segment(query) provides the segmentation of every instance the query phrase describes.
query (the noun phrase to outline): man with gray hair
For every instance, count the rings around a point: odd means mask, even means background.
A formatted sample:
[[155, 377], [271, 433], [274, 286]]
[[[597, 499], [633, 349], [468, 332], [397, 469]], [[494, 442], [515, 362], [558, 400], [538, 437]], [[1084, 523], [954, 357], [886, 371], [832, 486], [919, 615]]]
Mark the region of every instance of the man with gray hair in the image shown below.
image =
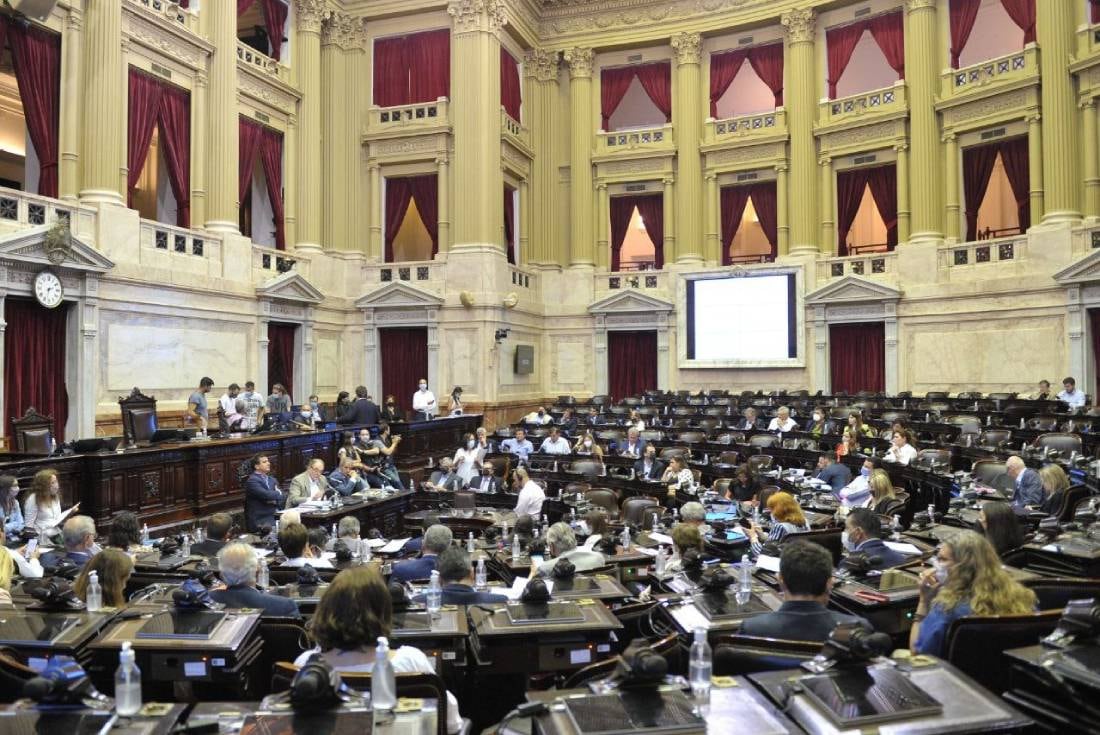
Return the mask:
[[701, 503], [693, 501], [684, 504], [680, 510], [680, 517], [682, 522], [697, 527], [701, 535], [705, 536], [709, 534], [713, 531], [705, 522], [706, 509]]
[[212, 590], [210, 594], [213, 599], [229, 608], [249, 608], [262, 610], [265, 616], [272, 616], [298, 618], [300, 614], [293, 599], [261, 592], [255, 587], [258, 565], [265, 562], [257, 556], [256, 551], [248, 544], [237, 542], [224, 546], [217, 556], [219, 564], [219, 573], [226, 586], [225, 588]]
[[286, 502], [287, 508], [293, 508], [306, 501], [317, 501], [323, 499], [331, 490], [328, 480], [323, 474], [324, 468], [324, 461], [318, 458], [313, 458], [308, 463], [306, 471], [294, 477], [290, 484]]
[[[442, 587], [442, 605], [463, 605], [506, 602], [507, 596], [475, 590], [472, 585], [474, 573], [469, 554], [460, 546], [451, 546], [439, 554], [437, 566]], [[419, 596], [416, 601], [422, 601]]]
[[403, 583], [415, 580], [428, 579], [432, 571], [436, 569], [438, 555], [452, 545], [453, 533], [446, 525], [438, 524], [430, 527], [424, 532], [421, 557], [394, 564], [390, 580]]
[[578, 549], [576, 538], [570, 526], [562, 521], [552, 525], [546, 535], [547, 549], [552, 557], [537, 565], [533, 565], [532, 576], [550, 576], [559, 559], [566, 559], [571, 562], [577, 572], [588, 571], [606, 565], [606, 560], [601, 553], [584, 549]]
[[780, 406], [777, 410], [776, 417], [772, 419], [768, 426], [768, 432], [788, 433], [795, 430], [799, 427], [793, 418], [791, 418], [791, 410], [786, 406]]
[[85, 515], [78, 515], [68, 518], [64, 523], [62, 529], [62, 537], [65, 549], [64, 555], [59, 550], [48, 553], [41, 560], [42, 567], [48, 568], [55, 565], [60, 559], [67, 559], [76, 564], [78, 568], [82, 568], [99, 550], [95, 543], [96, 529], [93, 519]]
[[344, 540], [353, 552], [358, 552], [359, 548], [361, 527], [359, 520], [354, 516], [349, 515], [341, 518], [337, 527], [337, 536], [329, 540], [326, 545], [326, 551], [332, 551], [337, 540]]

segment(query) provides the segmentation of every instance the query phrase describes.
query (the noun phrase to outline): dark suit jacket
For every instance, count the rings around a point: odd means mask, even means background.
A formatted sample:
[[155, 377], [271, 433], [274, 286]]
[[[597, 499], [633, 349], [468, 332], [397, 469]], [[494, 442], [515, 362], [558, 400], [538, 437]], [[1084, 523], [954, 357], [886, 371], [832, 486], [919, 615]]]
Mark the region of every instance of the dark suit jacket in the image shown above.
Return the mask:
[[354, 401], [346, 412], [341, 415], [337, 421], [338, 424], [347, 425], [378, 425], [381, 421], [381, 414], [377, 405], [370, 400], [365, 398], [359, 398]]
[[665, 471], [666, 467], [665, 463], [656, 458], [650, 468], [650, 471], [647, 475], [644, 470], [644, 459], [639, 459], [635, 461], [633, 469], [637, 479], [660, 479]]
[[836, 625], [844, 623], [859, 623], [868, 630], [872, 630], [870, 624], [863, 618], [834, 612], [814, 601], [785, 601], [777, 611], [756, 616], [743, 620], [741, 632], [746, 635], [791, 640], [824, 642]]
[[66, 558], [76, 564], [79, 569], [82, 569], [86, 563], [90, 560], [92, 555], [87, 552], [82, 551], [76, 552], [69, 552], [58, 550], [43, 554], [40, 562], [43, 567], [50, 567], [56, 565], [57, 561], [62, 558]]
[[241, 585], [219, 590], [213, 590], [209, 593], [215, 601], [224, 605], [228, 608], [248, 608], [261, 609], [267, 616], [290, 617], [301, 617], [296, 603], [291, 599], [275, 595], [264, 593], [253, 587]]
[[834, 493], [838, 493], [851, 482], [852, 478], [851, 470], [844, 463], [834, 463], [814, 474], [816, 478], [828, 483]]
[[624, 440], [617, 448], [617, 452], [620, 454], [629, 454], [640, 458], [644, 456], [646, 444], [645, 440], [639, 437], [639, 438], [633, 448], [629, 445], [629, 440]]
[[391, 581], [406, 582], [421, 579], [429, 579], [431, 572], [436, 569], [437, 556], [433, 554], [394, 564], [391, 575]]
[[337, 468], [332, 471], [327, 477], [329, 486], [344, 496], [366, 489], [368, 486], [365, 479], [361, 475], [355, 480], [345, 475]]
[[1044, 499], [1044, 493], [1039, 472], [1031, 468], [1027, 468], [1015, 479], [1012, 503], [1017, 509], [1026, 506], [1041, 506]]
[[278, 490], [276, 480], [269, 475], [264, 475], [258, 472], [253, 472], [245, 481], [245, 516], [248, 531], [255, 531], [264, 526], [270, 527], [274, 526], [276, 509], [280, 508], [285, 500], [284, 494]]
[[217, 540], [207, 539], [201, 542], [193, 544], [190, 548], [192, 555], [200, 555], [208, 557], [213, 557], [229, 542], [222, 540]]
[[870, 556], [878, 557], [881, 561], [877, 564], [872, 565], [872, 569], [881, 570], [896, 566], [905, 562], [913, 558], [888, 548], [882, 539], [869, 539], [858, 546], [856, 550]]
[[[442, 586], [442, 605], [466, 605], [503, 602], [507, 601], [507, 596], [478, 591], [467, 585], [459, 583], [450, 583]], [[419, 595], [413, 600], [421, 603], [425, 600], [425, 595]]]
[[432, 474], [430, 479], [432, 483], [446, 491], [456, 491], [462, 489], [462, 479], [454, 472], [445, 473], [441, 470], [436, 470]]
[[502, 488], [501, 480], [494, 476], [488, 478], [481, 475], [478, 475], [472, 478], [468, 487], [479, 492], [493, 492], [491, 493], [501, 492]]
[[399, 407], [396, 405], [392, 411], [387, 408], [382, 408], [381, 413], [382, 419], [388, 423], [401, 422], [405, 421], [405, 415]]
[[745, 431], [762, 428], [761, 422], [758, 418], [754, 423], [750, 423], [746, 418], [742, 417], [735, 424], [733, 428], [737, 430]]

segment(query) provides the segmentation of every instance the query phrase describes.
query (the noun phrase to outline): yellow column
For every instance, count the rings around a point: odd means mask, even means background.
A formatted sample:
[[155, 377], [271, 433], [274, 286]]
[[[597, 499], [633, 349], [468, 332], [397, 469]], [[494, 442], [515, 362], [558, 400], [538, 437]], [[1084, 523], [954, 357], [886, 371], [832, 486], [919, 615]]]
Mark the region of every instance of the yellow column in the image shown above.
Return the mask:
[[449, 158], [445, 153], [436, 158], [437, 172], [438, 203], [437, 210], [438, 244], [440, 252], [446, 252], [450, 246], [451, 218], [449, 201], [450, 183]]
[[327, 249], [346, 250], [350, 248], [349, 212], [345, 195], [352, 183], [349, 157], [346, 108], [352, 101], [353, 93], [350, 87], [345, 50], [350, 44], [355, 23], [355, 19], [345, 13], [333, 10], [323, 22], [321, 36], [319, 89], [320, 93], [321, 155], [325, 164], [321, 169], [321, 200], [323, 204], [320, 241]]
[[702, 134], [703, 115], [700, 74], [701, 38], [700, 33], [682, 32], [674, 35], [671, 40], [676, 62], [676, 75], [674, 89], [674, 121], [677, 152], [676, 177], [678, 182], [676, 203], [677, 233], [677, 262], [687, 265], [703, 265], [703, 182], [699, 144]]
[[201, 227], [206, 221], [206, 129], [208, 77], [204, 71], [200, 70], [195, 75], [191, 98], [191, 115], [190, 222], [192, 227]]
[[529, 262], [528, 250], [530, 243], [529, 223], [530, 219], [529, 204], [530, 200], [528, 179], [520, 179], [518, 194], [519, 222], [518, 226], [519, 232], [519, 251], [516, 265], [523, 265]]
[[596, 185], [597, 196], [596, 217], [596, 246], [595, 261], [601, 268], [610, 269], [610, 240], [609, 231], [610, 227], [609, 216], [609, 195], [607, 182], [599, 181]]
[[1044, 213], [1042, 223], [1076, 222], [1081, 219], [1079, 157], [1079, 134], [1075, 103], [1075, 76], [1066, 70], [1073, 59], [1075, 37], [1074, 2], [1036, 2], [1037, 22], [1037, 40], [1040, 48], [1041, 104], [1043, 119], [1042, 180]]
[[819, 159], [821, 173], [820, 177], [821, 201], [821, 230], [820, 239], [823, 251], [829, 243], [828, 252], [831, 256], [836, 254], [832, 246], [836, 242], [833, 213], [835, 208], [833, 199], [834, 179], [835, 174], [833, 169], [832, 158], [828, 156], [824, 156]]
[[[1031, 221], [1033, 225], [1039, 223], [1044, 211], [1044, 203], [1046, 198], [1044, 170], [1045, 166], [1044, 156], [1048, 154], [1043, 148], [1044, 137], [1040, 114], [1037, 112], [1027, 117], [1028, 127], [1029, 171], [1029, 200]], [[1076, 152], [1069, 155], [1077, 156]]]
[[289, 114], [287, 120], [287, 124], [284, 136], [284, 242], [291, 244], [297, 242], [297, 207], [298, 185], [297, 171], [298, 119], [296, 114]]
[[371, 160], [368, 164], [369, 182], [368, 200], [369, 204], [369, 244], [368, 255], [370, 259], [379, 262], [383, 259], [382, 234], [382, 180], [379, 163], [375, 160]]
[[82, 46], [83, 15], [79, 7], [70, 7], [66, 18], [62, 48], [62, 65], [64, 70], [61, 81], [62, 87], [60, 98], [59, 181], [58, 196], [68, 201], [76, 201], [80, 189], [79, 150], [81, 136], [80, 125], [83, 53]]
[[[898, 236], [899, 242], [940, 241], [943, 237], [942, 213], [943, 205], [940, 199], [940, 169], [938, 120], [934, 105], [939, 82], [939, 56], [930, 50], [937, 48], [937, 13], [935, 0], [907, 0], [908, 20], [905, 48], [905, 74], [909, 97], [910, 119], [909, 144], [913, 149], [912, 163], [906, 176], [902, 176], [903, 152], [899, 150], [897, 171], [899, 215]], [[905, 237], [901, 220], [903, 183], [911, 194], [906, 210], [906, 221], [911, 211], [911, 222], [905, 221]]]
[[[239, 136], [237, 90], [237, 63], [236, 12], [234, 3], [208, 3], [199, 14], [204, 33], [214, 47], [209, 66], [209, 86], [207, 95], [206, 136], [206, 160], [205, 181], [200, 183], [206, 190], [205, 214], [202, 222], [209, 231], [231, 233], [239, 233], [238, 201], [239, 197], [238, 174]], [[192, 223], [197, 226], [201, 223], [193, 214]]]
[[523, 67], [527, 82], [527, 92], [523, 112], [535, 154], [532, 166], [532, 184], [534, 196], [530, 197], [531, 249], [525, 261], [533, 265], [548, 265], [565, 262], [556, 244], [567, 239], [563, 235], [555, 236], [560, 223], [556, 217], [557, 191], [557, 165], [554, 157], [555, 137], [558, 133], [558, 91], [559, 53], [536, 48], [525, 54]]
[[944, 183], [946, 210], [945, 236], [956, 241], [960, 240], [961, 208], [959, 189], [960, 165], [957, 138], [955, 132], [948, 132], [943, 135], [945, 167]]
[[125, 128], [124, 111], [126, 107], [126, 72], [123, 67], [121, 21], [122, 7], [120, 2], [93, 2], [87, 4], [85, 15], [86, 30], [84, 67], [94, 73], [87, 73], [83, 82], [83, 101], [84, 125], [81, 150], [85, 152], [80, 198], [82, 202], [124, 204], [120, 172], [125, 172], [126, 152], [122, 145]]
[[344, 168], [346, 180], [343, 196], [346, 209], [347, 247], [364, 253], [367, 249], [367, 221], [364, 216], [364, 203], [367, 197], [364, 175], [366, 169], [363, 147], [361, 141], [360, 128], [365, 118], [363, 111], [364, 100], [371, 90], [360, 81], [367, 78], [365, 64], [367, 39], [364, 19], [353, 17], [345, 41], [346, 89], [348, 93], [344, 106], [345, 126], [344, 132], [345, 148]]
[[453, 17], [452, 56], [452, 93], [451, 110], [454, 144], [455, 210], [462, 215], [455, 218], [452, 250], [492, 248], [504, 256], [502, 229], [502, 204], [503, 178], [501, 169], [500, 82], [499, 76], [500, 44], [499, 34], [505, 21], [503, 0], [480, 0], [477, 4], [464, 0], [449, 0], [448, 12]]
[[1080, 104], [1083, 123], [1084, 161], [1084, 181], [1085, 185], [1084, 216], [1092, 218], [1100, 217], [1100, 159], [1098, 159], [1098, 140], [1096, 98], [1089, 98]]
[[325, 0], [296, 0], [297, 26], [297, 44], [294, 50], [294, 63], [302, 96], [299, 106], [299, 134], [297, 144], [298, 170], [298, 201], [297, 240], [294, 244], [295, 250], [321, 250], [323, 211], [322, 180], [321, 162], [323, 154], [321, 112], [322, 107], [321, 40], [322, 22], [330, 13]]
[[[595, 129], [592, 104], [592, 79], [594, 52], [589, 48], [572, 48], [564, 51], [564, 59], [569, 66], [570, 76], [570, 113], [571, 117], [570, 160], [570, 215], [571, 223], [569, 265], [592, 265], [594, 261], [592, 227], [593, 217], [591, 205], [592, 181], [591, 161], [593, 136]], [[665, 233], [670, 231], [669, 223], [665, 221]]]
[[675, 179], [671, 177], [664, 177], [663, 182], [664, 246], [663, 250], [665, 263], [670, 262], [678, 252], [677, 241], [674, 236], [676, 223], [675, 208]]
[[776, 248], [778, 253], [784, 253], [789, 251], [788, 190], [788, 167], [786, 162], [775, 166], [777, 177], [777, 239]]
[[[899, 244], [908, 242], [912, 239], [911, 228], [911, 195], [910, 188], [911, 174], [908, 151], [908, 146], [903, 143], [895, 146], [897, 159], [896, 166], [897, 194], [897, 235]], [[936, 234], [942, 238], [942, 233]]]
[[705, 176], [705, 215], [706, 221], [705, 244], [705, 260], [720, 265], [722, 261], [721, 252], [721, 230], [719, 204], [720, 198], [718, 187], [717, 173], [709, 172]]
[[[813, 126], [816, 115], [818, 90], [819, 85], [815, 67], [814, 41], [816, 17], [812, 9], [804, 8], [789, 11], [780, 17], [786, 32], [786, 71], [785, 106], [788, 112], [790, 163], [790, 200], [797, 203], [790, 215], [790, 237], [789, 250], [792, 254], [813, 252], [819, 248], [828, 253], [833, 251], [834, 243], [826, 242], [817, 243], [818, 201], [816, 165], [817, 161]], [[780, 249], [779, 255], [787, 254]]]

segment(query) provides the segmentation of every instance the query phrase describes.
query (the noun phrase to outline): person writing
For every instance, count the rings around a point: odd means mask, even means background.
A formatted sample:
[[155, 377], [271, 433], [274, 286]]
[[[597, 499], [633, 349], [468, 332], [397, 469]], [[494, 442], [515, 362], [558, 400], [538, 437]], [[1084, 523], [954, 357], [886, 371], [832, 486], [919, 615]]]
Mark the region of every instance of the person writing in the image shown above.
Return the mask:
[[422, 378], [419, 380], [418, 390], [414, 393], [412, 401], [415, 420], [430, 420], [436, 412], [436, 400], [434, 395], [428, 388], [426, 379]]

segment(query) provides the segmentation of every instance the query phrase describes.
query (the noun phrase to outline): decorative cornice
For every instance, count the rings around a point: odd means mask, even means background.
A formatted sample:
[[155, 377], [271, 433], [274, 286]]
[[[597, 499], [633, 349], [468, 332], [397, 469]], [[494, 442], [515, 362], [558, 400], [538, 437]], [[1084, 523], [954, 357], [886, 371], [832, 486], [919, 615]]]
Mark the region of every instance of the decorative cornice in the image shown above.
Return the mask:
[[701, 35], [696, 32], [681, 32], [672, 36], [671, 40], [671, 44], [675, 51], [676, 60], [679, 65], [692, 64], [699, 64], [701, 57]]
[[593, 71], [595, 55], [593, 49], [589, 48], [574, 47], [566, 50], [563, 54], [563, 58], [569, 66], [571, 78], [582, 78], [591, 77]]
[[556, 51], [550, 51], [540, 48], [534, 48], [526, 53], [524, 57], [524, 65], [525, 75], [540, 82], [556, 81], [558, 76], [560, 53]]
[[365, 36], [365, 31], [362, 19], [340, 11], [331, 11], [327, 16], [322, 27], [322, 45], [334, 45], [345, 50], [349, 50], [362, 47]]
[[907, 10], [911, 12], [913, 11], [925, 9], [935, 9], [936, 5], [936, 0], [906, 0], [906, 4]]
[[813, 43], [816, 27], [816, 16], [813, 10], [808, 8], [802, 8], [789, 11], [783, 14], [780, 19], [791, 43]]
[[321, 33], [323, 22], [331, 12], [327, 4], [327, 0], [295, 0], [295, 9], [297, 17], [298, 30], [304, 32]]
[[454, 18], [454, 31], [459, 32], [468, 32], [482, 30], [490, 32], [497, 32], [507, 23], [507, 12], [504, 0], [449, 0], [447, 10], [448, 14]]
[[657, 25], [697, 18], [711, 19], [724, 12], [774, 4], [774, 0], [542, 0], [538, 3], [540, 20], [539, 28], [540, 36], [546, 38], [585, 33], [606, 34], [609, 29], [617, 27], [637, 28], [642, 25]]

